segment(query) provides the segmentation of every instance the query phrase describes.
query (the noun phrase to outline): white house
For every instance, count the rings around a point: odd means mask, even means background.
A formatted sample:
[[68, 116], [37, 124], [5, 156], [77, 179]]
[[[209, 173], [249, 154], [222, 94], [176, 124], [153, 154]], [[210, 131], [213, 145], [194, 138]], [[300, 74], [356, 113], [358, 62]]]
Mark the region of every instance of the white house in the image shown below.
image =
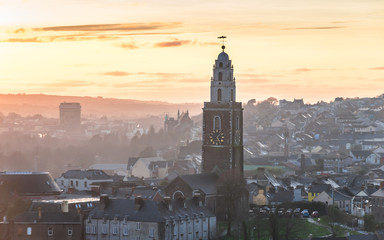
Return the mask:
[[61, 175], [60, 177], [56, 179], [56, 183], [60, 186], [59, 187], [65, 191], [68, 191], [68, 189], [71, 189], [79, 191], [90, 191], [91, 189], [91, 185], [95, 183], [102, 182], [112, 182], [113, 180], [112, 178], [103, 171], [101, 170], [69, 170]]
[[157, 178], [161, 179], [166, 177], [168, 175], [168, 171], [171, 166], [172, 168], [172, 162], [166, 161], [163, 158], [159, 157], [151, 157], [147, 158], [133, 158], [129, 159], [127, 170], [128, 170], [128, 177], [133, 177], [131, 176], [146, 178]]

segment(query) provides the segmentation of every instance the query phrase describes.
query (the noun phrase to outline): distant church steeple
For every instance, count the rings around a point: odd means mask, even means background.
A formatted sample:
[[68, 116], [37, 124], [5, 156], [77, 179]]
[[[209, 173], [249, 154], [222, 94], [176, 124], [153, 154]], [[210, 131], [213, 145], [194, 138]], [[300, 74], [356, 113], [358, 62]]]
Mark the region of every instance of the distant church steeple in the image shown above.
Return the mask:
[[236, 90], [235, 81], [233, 75], [233, 67], [228, 55], [225, 51], [224, 39], [227, 37], [222, 36], [218, 38], [223, 40], [222, 51], [218, 56], [219, 57], [215, 60], [215, 64], [213, 68], [213, 76], [211, 79], [211, 92], [210, 96], [211, 102], [217, 102], [221, 103], [236, 102]]

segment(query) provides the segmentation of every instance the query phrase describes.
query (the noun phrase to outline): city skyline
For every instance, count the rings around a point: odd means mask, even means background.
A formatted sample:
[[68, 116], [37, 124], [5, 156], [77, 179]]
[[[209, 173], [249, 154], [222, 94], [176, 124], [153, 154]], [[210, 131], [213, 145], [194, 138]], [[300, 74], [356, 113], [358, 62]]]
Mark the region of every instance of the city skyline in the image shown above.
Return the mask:
[[103, 97], [174, 102], [201, 102], [209, 100], [209, 88], [214, 60], [221, 50], [218, 36], [224, 35], [228, 37], [226, 50], [235, 67], [234, 75], [237, 82], [238, 100], [244, 102], [254, 97], [259, 101], [272, 96], [281, 99], [304, 98], [305, 102], [329, 101], [337, 97], [373, 97], [383, 93], [382, 88], [384, 81], [384, 33], [384, 4], [377, 0], [361, 1], [310, 1], [298, 0], [287, 2], [280, 0], [272, 2], [263, 0], [255, 1], [212, 1], [206, 2], [198, 0], [190, 2], [159, 1], [68, 1], [19, 0], [0, 2], [0, 73], [0, 93], [10, 93], [43, 94]]

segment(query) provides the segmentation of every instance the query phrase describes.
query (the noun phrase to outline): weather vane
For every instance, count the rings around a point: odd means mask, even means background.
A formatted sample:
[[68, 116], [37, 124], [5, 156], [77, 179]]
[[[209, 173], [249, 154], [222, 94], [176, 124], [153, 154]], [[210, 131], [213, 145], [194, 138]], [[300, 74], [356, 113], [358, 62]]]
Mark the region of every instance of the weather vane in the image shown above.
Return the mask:
[[228, 37], [224, 36], [219, 36], [218, 39], [220, 39], [222, 42], [222, 48], [224, 52], [225, 46], [225, 39]]

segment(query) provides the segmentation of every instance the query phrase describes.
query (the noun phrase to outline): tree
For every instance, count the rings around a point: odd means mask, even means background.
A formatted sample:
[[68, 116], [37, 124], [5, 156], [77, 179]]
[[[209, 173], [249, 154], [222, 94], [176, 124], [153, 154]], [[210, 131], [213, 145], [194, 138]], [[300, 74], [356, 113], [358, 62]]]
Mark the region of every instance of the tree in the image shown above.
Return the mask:
[[371, 232], [375, 231], [375, 228], [376, 224], [374, 216], [370, 214], [366, 214], [365, 216], [364, 214], [364, 230], [369, 231], [367, 232]]

